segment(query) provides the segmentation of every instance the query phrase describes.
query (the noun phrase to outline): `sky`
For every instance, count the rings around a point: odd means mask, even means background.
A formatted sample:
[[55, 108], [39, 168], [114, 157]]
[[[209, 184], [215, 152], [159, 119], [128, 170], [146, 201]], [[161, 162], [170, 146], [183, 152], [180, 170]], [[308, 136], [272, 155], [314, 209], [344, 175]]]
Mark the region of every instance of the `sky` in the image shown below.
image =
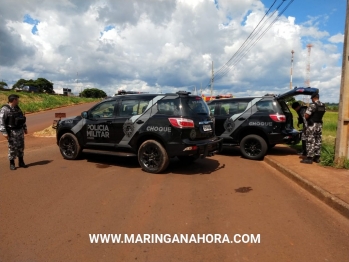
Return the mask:
[[[45, 78], [53, 82], [55, 91], [62, 94], [62, 88], [71, 88], [74, 94], [86, 88], [99, 88], [112, 95], [121, 90], [161, 93], [185, 90], [209, 95], [212, 66], [213, 61], [214, 76], [213, 94], [233, 94], [235, 97], [261, 95], [268, 93], [280, 94], [290, 90], [291, 51], [294, 50], [293, 78], [293, 86], [303, 87], [307, 77], [312, 87], [319, 88], [321, 97], [324, 102], [338, 102], [340, 88], [346, 0], [176, 0], [129, 0], [107, 0], [97, 1], [63, 0], [59, 1], [39, 0], [24, 1], [16, 0], [0, 0], [1, 5], [0, 16], [0, 79], [6, 82], [11, 87], [20, 78], [28, 79]], [[310, 42], [313, 46], [309, 58], [307, 46]], [[270, 7], [269, 15], [262, 19]], [[309, 62], [310, 74], [306, 69]], [[279, 14], [279, 18], [272, 23]]]

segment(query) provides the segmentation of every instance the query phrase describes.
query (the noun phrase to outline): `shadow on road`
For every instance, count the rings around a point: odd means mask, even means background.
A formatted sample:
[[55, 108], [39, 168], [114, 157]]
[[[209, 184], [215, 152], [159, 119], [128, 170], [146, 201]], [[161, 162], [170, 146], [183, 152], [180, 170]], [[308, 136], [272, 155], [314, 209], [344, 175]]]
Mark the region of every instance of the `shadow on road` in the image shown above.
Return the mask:
[[43, 161], [39, 161], [27, 164], [28, 168], [29, 167], [37, 166], [46, 165], [52, 162], [54, 160], [41, 160]]
[[[297, 155], [297, 151], [294, 149], [287, 146], [275, 146], [275, 147], [270, 149], [267, 151], [267, 155], [284, 156], [293, 155]], [[218, 154], [228, 156], [233, 156], [242, 157], [240, 150], [241, 149], [237, 146], [235, 147], [226, 147]]]
[[182, 162], [176, 158], [172, 158], [170, 162], [169, 167], [165, 170], [164, 174], [169, 174], [171, 173], [185, 175], [201, 175], [210, 174], [220, 169], [221, 169], [225, 168], [225, 164], [221, 165], [220, 165], [219, 161], [216, 160], [211, 158], [200, 159], [195, 161], [195, 162], [188, 164], [186, 164]]
[[[185, 175], [197, 175], [210, 174], [220, 169], [225, 168], [225, 165], [220, 165], [219, 161], [211, 158], [200, 159], [190, 164], [186, 164], [175, 158], [170, 159], [170, 163], [167, 169], [162, 174], [169, 174], [171, 173]], [[117, 166], [129, 168], [141, 168], [136, 157], [124, 157], [88, 152], [83, 152], [81, 159], [91, 163], [95, 163], [97, 168], [101, 168], [102, 169]]]
[[236, 156], [241, 157], [241, 155], [240, 148], [236, 146], [237, 147], [224, 147], [222, 151], [218, 154], [222, 155], [231, 156]]
[[268, 150], [267, 154], [270, 155], [280, 156], [297, 155], [297, 151], [294, 149], [287, 146], [281, 146], [279, 147], [277, 146], [273, 148], [269, 150]]
[[123, 157], [105, 154], [101, 154], [89, 152], [84, 152], [82, 155], [81, 159], [83, 159], [87, 160], [87, 162], [95, 163], [97, 168], [106, 168], [116, 166], [118, 166], [130, 168], [140, 168], [138, 161], [136, 157]]

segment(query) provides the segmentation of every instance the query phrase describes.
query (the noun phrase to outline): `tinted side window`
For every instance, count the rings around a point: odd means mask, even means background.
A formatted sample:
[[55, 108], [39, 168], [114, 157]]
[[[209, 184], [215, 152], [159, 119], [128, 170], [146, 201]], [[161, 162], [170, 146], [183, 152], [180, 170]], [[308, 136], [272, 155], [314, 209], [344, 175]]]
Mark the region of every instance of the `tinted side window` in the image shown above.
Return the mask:
[[220, 103], [220, 106], [219, 115], [226, 115], [233, 114], [234, 109], [236, 112], [237, 110], [237, 108], [238, 104], [234, 102], [228, 102], [224, 103]]
[[273, 101], [271, 100], [267, 100], [269, 101], [260, 101], [256, 103], [257, 110], [261, 112], [271, 113], [275, 112], [275, 107], [274, 109]]
[[100, 104], [98, 105], [90, 111], [90, 116], [95, 119], [98, 118], [111, 118], [115, 116], [114, 111], [115, 113], [115, 106], [117, 103], [116, 99], [111, 101], [108, 101]]
[[121, 116], [125, 116], [130, 117], [134, 115], [139, 115], [143, 113], [146, 109], [148, 105], [151, 98], [148, 99], [150, 100], [142, 99], [136, 100], [138, 99], [130, 100], [123, 100], [120, 105], [119, 114]]
[[165, 99], [167, 100], [162, 100], [157, 103], [157, 108], [158, 110], [157, 114], [168, 115], [179, 115], [181, 114], [179, 102], [179, 99]]

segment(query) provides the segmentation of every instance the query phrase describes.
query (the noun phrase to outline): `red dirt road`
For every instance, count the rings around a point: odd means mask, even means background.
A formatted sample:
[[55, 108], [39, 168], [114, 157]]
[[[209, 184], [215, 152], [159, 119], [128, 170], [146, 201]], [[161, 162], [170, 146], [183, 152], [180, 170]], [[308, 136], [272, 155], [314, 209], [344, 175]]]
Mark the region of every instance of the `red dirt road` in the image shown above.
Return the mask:
[[[349, 221], [315, 198], [263, 162], [242, 159], [237, 149], [228, 150], [221, 155], [199, 161], [189, 166], [184, 166], [174, 158], [165, 174], [155, 175], [143, 172], [135, 159], [93, 154], [85, 154], [79, 161], [67, 161], [62, 159], [54, 138], [35, 138], [27, 136], [26, 158], [29, 168], [10, 171], [6, 157], [6, 143], [0, 143], [0, 166], [0, 261], [222, 261], [349, 261]], [[134, 234], [228, 234], [231, 239], [234, 234], [260, 234], [261, 244], [100, 244], [91, 244], [89, 238], [91, 233]]]

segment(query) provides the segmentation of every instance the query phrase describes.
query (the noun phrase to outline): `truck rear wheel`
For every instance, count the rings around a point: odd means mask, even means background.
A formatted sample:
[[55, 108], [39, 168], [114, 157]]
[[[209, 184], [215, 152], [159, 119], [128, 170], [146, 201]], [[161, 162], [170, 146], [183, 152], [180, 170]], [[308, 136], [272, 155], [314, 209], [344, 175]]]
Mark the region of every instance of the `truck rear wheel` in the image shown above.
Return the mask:
[[265, 140], [261, 137], [257, 135], [247, 135], [241, 140], [240, 145], [240, 150], [243, 156], [248, 159], [254, 160], [258, 160], [263, 159], [264, 155], [265, 156], [268, 149], [268, 146]]
[[168, 166], [169, 162], [169, 158], [167, 153], [163, 146], [158, 141], [154, 140], [148, 140], [144, 142], [143, 142], [139, 148], [138, 153], [138, 160], [140, 165], [144, 171], [151, 173], [159, 173], [165, 170]]

